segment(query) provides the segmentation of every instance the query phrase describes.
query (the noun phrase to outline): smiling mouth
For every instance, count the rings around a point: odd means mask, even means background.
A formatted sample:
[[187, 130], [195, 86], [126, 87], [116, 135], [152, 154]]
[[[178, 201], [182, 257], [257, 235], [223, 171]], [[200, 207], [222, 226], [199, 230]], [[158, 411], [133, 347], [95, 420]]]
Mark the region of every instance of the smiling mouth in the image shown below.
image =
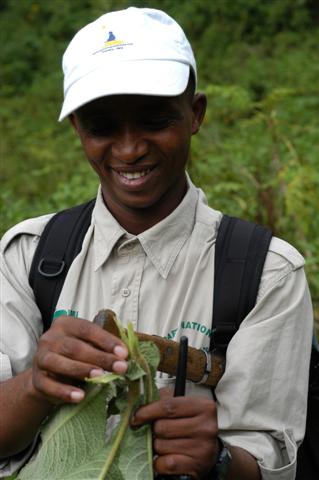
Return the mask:
[[145, 176], [149, 173], [151, 172], [151, 168], [148, 168], [148, 169], [137, 172], [118, 172], [118, 173], [120, 176], [126, 178], [124, 179], [133, 180], [138, 179]]

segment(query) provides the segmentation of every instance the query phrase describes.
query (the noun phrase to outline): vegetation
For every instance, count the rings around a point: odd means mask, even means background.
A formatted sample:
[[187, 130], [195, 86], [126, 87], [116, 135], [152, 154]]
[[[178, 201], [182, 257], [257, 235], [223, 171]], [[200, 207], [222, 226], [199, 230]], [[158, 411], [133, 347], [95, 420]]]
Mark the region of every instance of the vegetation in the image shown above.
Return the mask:
[[319, 90], [318, 86], [319, 66], [319, 9], [317, 0], [236, 0], [192, 0], [67, 0], [38, 1], [34, 0], [0, 0], [0, 29], [2, 37], [1, 60], [1, 173], [5, 181], [0, 195], [2, 208], [2, 231], [22, 219], [76, 204], [94, 196], [97, 182], [82, 153], [79, 142], [65, 120], [61, 125], [56, 121], [62, 100], [62, 74], [60, 68], [61, 57], [70, 39], [79, 28], [106, 11], [123, 8], [130, 5], [162, 8], [178, 20], [189, 36], [198, 60], [199, 88], [208, 94], [209, 106], [207, 117], [201, 132], [194, 140], [189, 168], [191, 176], [206, 192], [211, 206], [228, 213], [267, 224], [279, 235], [295, 245], [307, 258], [307, 272], [314, 301], [317, 309], [319, 300], [319, 217], [318, 213], [319, 168], [318, 133]]
[[[87, 380], [91, 385], [86, 390], [85, 399], [79, 404], [65, 404], [55, 411], [41, 427], [41, 445], [39, 450], [18, 475], [18, 480], [32, 480], [36, 478], [45, 478], [53, 480], [106, 480], [122, 480], [130, 478], [132, 480], [154, 480], [151, 424], [135, 430], [129, 427], [129, 422], [134, 412], [141, 404], [145, 405], [159, 398], [154, 379], [160, 357], [157, 347], [151, 342], [140, 342], [129, 323], [127, 333], [123, 328], [113, 312], [109, 311], [114, 319], [119, 330], [121, 338], [129, 352], [127, 372], [122, 375], [109, 373]], [[120, 415], [117, 425], [111, 418], [115, 413]]]

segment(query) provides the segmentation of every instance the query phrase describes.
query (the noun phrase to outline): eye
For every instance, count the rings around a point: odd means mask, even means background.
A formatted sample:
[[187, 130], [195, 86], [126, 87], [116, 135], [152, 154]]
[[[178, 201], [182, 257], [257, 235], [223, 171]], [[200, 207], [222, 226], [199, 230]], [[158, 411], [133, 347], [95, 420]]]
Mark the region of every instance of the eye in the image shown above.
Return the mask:
[[83, 126], [88, 135], [99, 137], [107, 136], [112, 134], [116, 128], [115, 124], [109, 121], [110, 120], [104, 120], [101, 119], [92, 121], [88, 122], [85, 122]]
[[111, 126], [107, 125], [98, 125], [94, 126], [84, 127], [85, 130], [88, 135], [96, 137], [104, 137], [110, 135], [114, 130], [115, 129]]
[[87, 117], [82, 116], [80, 119], [80, 123], [81, 127], [87, 135], [95, 137], [100, 137], [107, 136], [113, 133], [116, 127], [116, 125], [108, 118], [100, 116], [96, 116], [92, 117], [86, 116]]
[[176, 119], [171, 117], [172, 116], [163, 116], [159, 117], [152, 117], [145, 119], [142, 120], [142, 126], [147, 129], [153, 131], [165, 129], [169, 127], [174, 125], [176, 123]]

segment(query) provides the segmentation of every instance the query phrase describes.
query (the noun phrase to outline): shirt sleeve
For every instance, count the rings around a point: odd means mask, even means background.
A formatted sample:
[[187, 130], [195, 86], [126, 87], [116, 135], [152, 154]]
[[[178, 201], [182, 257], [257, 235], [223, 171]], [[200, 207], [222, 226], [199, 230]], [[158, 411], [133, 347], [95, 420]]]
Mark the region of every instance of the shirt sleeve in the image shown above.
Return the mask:
[[306, 414], [309, 364], [313, 326], [313, 318], [311, 302], [305, 274], [300, 261], [288, 261], [279, 254], [270, 253], [261, 284], [256, 306], [245, 319], [230, 343], [227, 351], [226, 370], [216, 389], [216, 394], [218, 405], [218, 420], [221, 438], [230, 445], [242, 447], [251, 453], [258, 461], [263, 480], [290, 480], [295, 479], [297, 448], [304, 437]]
[[[20, 235], [7, 245], [3, 241], [1, 247], [1, 261], [0, 265], [1, 273], [0, 311], [1, 315], [0, 356], [0, 382], [7, 380], [18, 373], [23, 371], [31, 366], [34, 353], [40, 336], [42, 332], [42, 322], [40, 313], [35, 303], [32, 289], [29, 285], [28, 278], [30, 266], [37, 243], [39, 237], [30, 235]], [[34, 442], [27, 449], [12, 457], [0, 460], [0, 478], [11, 475], [27, 461], [34, 448]]]
[[26, 449], [12, 457], [7, 459], [0, 460], [0, 478], [6, 478], [10, 476], [21, 468], [26, 463], [33, 453], [37, 443], [37, 438], [35, 438], [31, 445]]

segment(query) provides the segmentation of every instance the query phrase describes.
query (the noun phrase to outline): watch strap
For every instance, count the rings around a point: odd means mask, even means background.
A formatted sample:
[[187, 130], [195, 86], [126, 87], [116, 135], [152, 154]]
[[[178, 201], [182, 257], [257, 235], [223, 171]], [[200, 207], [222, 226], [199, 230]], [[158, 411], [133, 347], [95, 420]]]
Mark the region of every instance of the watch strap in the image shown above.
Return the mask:
[[209, 480], [225, 480], [229, 469], [232, 458], [231, 454], [229, 450], [222, 440], [218, 436], [217, 438], [219, 446], [219, 451], [216, 463], [215, 464], [207, 478]]

